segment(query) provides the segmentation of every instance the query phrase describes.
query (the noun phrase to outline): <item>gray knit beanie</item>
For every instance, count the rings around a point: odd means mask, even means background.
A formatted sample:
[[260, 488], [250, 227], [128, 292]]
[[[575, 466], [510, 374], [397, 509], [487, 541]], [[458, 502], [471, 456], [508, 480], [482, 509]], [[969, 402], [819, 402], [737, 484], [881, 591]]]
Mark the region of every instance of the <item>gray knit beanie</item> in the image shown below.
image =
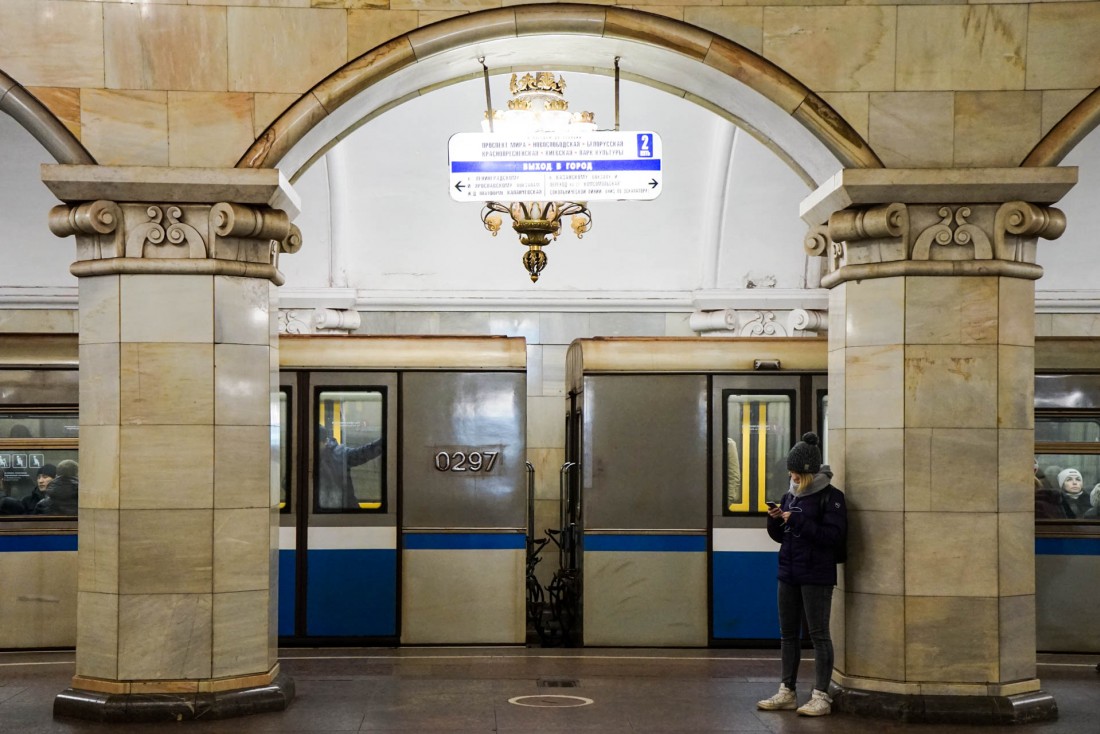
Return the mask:
[[803, 474], [815, 474], [820, 470], [822, 463], [822, 456], [819, 447], [819, 438], [814, 432], [807, 432], [802, 436], [802, 440], [795, 444], [787, 456], [787, 470]]

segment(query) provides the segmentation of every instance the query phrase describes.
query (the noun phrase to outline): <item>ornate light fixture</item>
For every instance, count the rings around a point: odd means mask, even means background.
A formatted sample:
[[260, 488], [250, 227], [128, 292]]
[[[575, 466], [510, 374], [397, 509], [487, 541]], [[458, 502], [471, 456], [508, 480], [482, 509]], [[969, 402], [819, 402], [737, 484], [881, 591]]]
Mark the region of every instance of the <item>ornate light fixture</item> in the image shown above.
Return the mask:
[[[489, 103], [482, 126], [484, 132], [515, 134], [566, 132], [586, 132], [595, 130], [594, 114], [590, 112], [570, 113], [564, 96], [565, 82], [564, 77], [555, 78], [552, 72], [541, 71], [534, 74], [511, 75], [510, 90], [513, 96], [506, 111], [492, 109]], [[502, 214], [509, 214], [521, 244], [529, 248], [521, 260], [535, 283], [548, 260], [544, 248], [560, 234], [562, 217], [571, 216], [571, 228], [579, 239], [592, 228], [592, 218], [585, 202], [559, 201], [542, 202], [534, 201], [503, 203], [487, 200], [481, 214], [484, 226], [495, 237], [503, 225]], [[488, 102], [488, 78], [486, 69], [486, 93]]]

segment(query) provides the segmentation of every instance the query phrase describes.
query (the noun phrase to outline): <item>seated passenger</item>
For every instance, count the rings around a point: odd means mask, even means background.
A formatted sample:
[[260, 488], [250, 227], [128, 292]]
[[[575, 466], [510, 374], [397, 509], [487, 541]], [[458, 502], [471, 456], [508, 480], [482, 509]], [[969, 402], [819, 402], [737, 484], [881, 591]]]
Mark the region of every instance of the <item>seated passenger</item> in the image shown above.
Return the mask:
[[63, 460], [57, 466], [57, 477], [48, 484], [45, 489], [46, 497], [34, 505], [33, 514], [76, 516], [78, 509], [78, 463], [71, 460]]
[[1083, 480], [1079, 470], [1068, 468], [1061, 471], [1058, 476], [1058, 483], [1062, 493], [1063, 503], [1066, 509], [1066, 515], [1070, 518], [1081, 518], [1091, 506], [1089, 495], [1083, 491]]
[[1066, 519], [1066, 514], [1060, 491], [1050, 487], [1043, 470], [1039, 469], [1036, 461], [1035, 470], [1035, 495], [1034, 502], [1036, 519]]
[[1095, 485], [1090, 494], [1090, 509], [1086, 511], [1083, 517], [1089, 519], [1100, 519], [1100, 483]]

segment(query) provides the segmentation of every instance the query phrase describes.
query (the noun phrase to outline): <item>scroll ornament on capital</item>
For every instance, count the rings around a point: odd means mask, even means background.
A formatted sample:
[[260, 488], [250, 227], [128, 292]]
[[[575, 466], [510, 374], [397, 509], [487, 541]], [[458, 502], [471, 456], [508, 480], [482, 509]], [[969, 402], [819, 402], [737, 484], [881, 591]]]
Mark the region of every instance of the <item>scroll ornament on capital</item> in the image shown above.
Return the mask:
[[[301, 233], [284, 212], [276, 209], [221, 202], [212, 205], [194, 204], [120, 203], [103, 200], [54, 207], [49, 214], [49, 228], [58, 237], [76, 236], [77, 260], [72, 269], [77, 276], [112, 272], [205, 271], [269, 278], [280, 283], [283, 277], [277, 271], [279, 253], [295, 253], [301, 246]], [[196, 266], [184, 266], [181, 261], [193, 262]]]
[[[828, 223], [810, 228], [803, 245], [808, 254], [827, 258], [829, 275], [822, 282], [839, 280], [833, 274], [846, 268], [892, 264], [883, 274], [923, 273], [988, 274], [995, 263], [1014, 263], [1005, 274], [1037, 279], [1042, 271], [1035, 263], [1037, 238], [1056, 239], [1064, 232], [1067, 223], [1061, 210], [1020, 201], [1010, 201], [1002, 204], [891, 204], [839, 211], [830, 216]], [[860, 267], [858, 277], [874, 277], [874, 268]]]

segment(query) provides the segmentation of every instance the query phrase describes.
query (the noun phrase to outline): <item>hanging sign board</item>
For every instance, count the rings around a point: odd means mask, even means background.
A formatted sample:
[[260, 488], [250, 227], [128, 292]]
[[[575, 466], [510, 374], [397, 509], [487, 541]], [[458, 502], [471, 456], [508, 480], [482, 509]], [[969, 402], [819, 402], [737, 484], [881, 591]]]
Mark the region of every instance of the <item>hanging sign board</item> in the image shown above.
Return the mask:
[[662, 190], [661, 138], [654, 132], [600, 131], [580, 133], [533, 133], [522, 135], [483, 133], [457, 133], [449, 141], [450, 190], [452, 199], [463, 202], [500, 201], [546, 201], [653, 200]]

